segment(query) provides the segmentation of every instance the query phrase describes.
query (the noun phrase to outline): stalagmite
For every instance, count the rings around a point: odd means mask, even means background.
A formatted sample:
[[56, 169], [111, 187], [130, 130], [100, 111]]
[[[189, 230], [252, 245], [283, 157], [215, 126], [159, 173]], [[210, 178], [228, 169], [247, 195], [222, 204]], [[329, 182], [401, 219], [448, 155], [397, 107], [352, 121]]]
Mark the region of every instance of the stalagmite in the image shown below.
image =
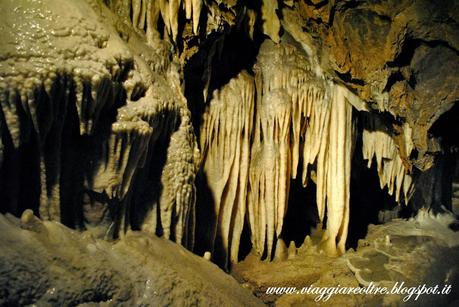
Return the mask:
[[294, 259], [297, 255], [298, 252], [294, 241], [291, 241], [288, 248], [288, 259]]
[[250, 144], [254, 107], [255, 89], [253, 79], [248, 73], [242, 72], [219, 91], [214, 92], [213, 97], [205, 114], [201, 132], [201, 147], [203, 151], [204, 163], [203, 169], [212, 192], [215, 214], [218, 223], [213, 228], [213, 239], [218, 233], [221, 237], [224, 249], [229, 252], [232, 261], [237, 262], [240, 237], [243, 227], [246, 208], [246, 199], [250, 153]]
[[282, 238], [279, 238], [277, 241], [276, 245], [275, 252], [274, 260], [281, 261], [283, 261], [287, 259], [289, 255], [287, 246]]

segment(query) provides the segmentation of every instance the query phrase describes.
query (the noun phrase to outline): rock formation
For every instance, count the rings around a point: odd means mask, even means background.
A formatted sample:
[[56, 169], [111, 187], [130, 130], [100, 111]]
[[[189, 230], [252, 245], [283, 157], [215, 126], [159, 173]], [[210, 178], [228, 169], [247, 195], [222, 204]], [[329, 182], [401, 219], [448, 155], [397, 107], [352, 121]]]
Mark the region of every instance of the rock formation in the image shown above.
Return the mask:
[[[157, 225], [169, 237], [171, 232], [178, 242], [187, 245], [193, 241], [192, 227], [195, 202], [194, 178], [199, 155], [185, 99], [181, 94], [179, 76], [167, 44], [157, 38], [154, 51], [133, 29], [122, 29], [116, 16], [104, 5], [94, 2], [70, 4], [64, 1], [24, 3], [6, 1], [2, 11], [8, 12], [2, 22], [6, 32], [5, 46], [2, 50], [2, 184], [2, 209], [17, 214], [26, 208], [34, 208], [42, 219], [61, 221], [70, 226], [87, 228], [92, 215], [107, 215], [91, 222], [96, 225], [105, 223], [106, 233], [113, 237], [139, 224], [132, 221], [139, 210], [152, 211], [148, 219], [154, 234]], [[163, 188], [145, 185], [135, 191], [140, 194], [149, 189], [159, 190], [157, 195], [138, 204], [132, 194], [134, 182], [141, 177], [145, 180], [161, 181]], [[159, 163], [164, 155], [164, 170], [153, 175], [152, 165]], [[33, 195], [21, 196], [31, 187]], [[85, 197], [87, 205], [84, 210], [80, 204]], [[124, 35], [129, 37], [129, 44], [123, 41]]]
[[[220, 270], [217, 266], [202, 258], [171, 242], [139, 232], [128, 232], [126, 236], [115, 244], [73, 231], [56, 222], [50, 221], [41, 221], [32, 215], [32, 211], [26, 210], [20, 219], [8, 215], [0, 215], [1, 243], [9, 247], [0, 251], [2, 261], [0, 265], [0, 305], [26, 305], [34, 303], [40, 305], [81, 305], [93, 303], [123, 305], [146, 305], [150, 306], [167, 305], [181, 306], [191, 304], [211, 306], [263, 306], [249, 291], [240, 287], [235, 280]], [[24, 249], [33, 250], [33, 253], [24, 253]]]
[[[228, 269], [252, 250], [260, 258], [269, 260], [295, 257], [297, 250], [287, 231], [301, 226], [289, 221], [288, 214], [303, 209], [323, 232], [319, 246], [328, 256], [342, 256], [351, 245], [347, 238], [361, 239], [353, 230], [352, 210], [359, 210], [356, 194], [376, 184], [400, 209], [395, 214], [413, 216], [422, 207], [438, 212], [454, 211], [452, 182], [459, 182], [458, 104], [459, 34], [457, 1], [404, 0], [400, 1], [218, 0], [4, 0], [0, 5], [1, 44], [0, 49], [0, 211], [19, 217], [28, 208], [48, 226], [57, 221], [71, 228], [89, 233], [99, 239], [124, 240], [138, 231], [147, 236], [158, 236], [172, 240]], [[378, 196], [370, 195], [365, 208], [369, 208]]]

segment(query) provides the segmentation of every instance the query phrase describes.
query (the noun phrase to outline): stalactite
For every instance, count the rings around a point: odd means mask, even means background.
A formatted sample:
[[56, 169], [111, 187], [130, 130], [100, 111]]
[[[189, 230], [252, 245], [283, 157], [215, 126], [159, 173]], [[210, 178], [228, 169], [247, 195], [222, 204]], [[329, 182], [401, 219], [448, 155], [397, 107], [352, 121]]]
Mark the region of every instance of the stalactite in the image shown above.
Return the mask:
[[[331, 254], [343, 253], [347, 232], [349, 210], [349, 185], [352, 136], [352, 104], [357, 103], [356, 97], [343, 87], [326, 82], [314, 73], [306, 55], [287, 43], [277, 45], [267, 40], [261, 47], [255, 68], [255, 82], [257, 90], [256, 113], [250, 110], [251, 104], [240, 98], [239, 92], [234, 93], [237, 84], [244, 89], [247, 85], [241, 81], [241, 76], [233, 80], [219, 92], [215, 93], [205, 117], [201, 135], [201, 145], [205, 152], [204, 168], [213, 197], [217, 219], [215, 227], [219, 228], [224, 250], [231, 253], [231, 261], [237, 261], [237, 246], [242, 228], [245, 208], [243, 202], [247, 201], [247, 213], [254, 248], [261, 256], [265, 250], [271, 258], [275, 240], [280, 239], [287, 207], [290, 178], [296, 178], [299, 161], [303, 162], [303, 181], [306, 186], [309, 177], [308, 166], [313, 164], [317, 171], [317, 201], [321, 219], [324, 218], [326, 207], [328, 212], [328, 231], [324, 238], [325, 249]], [[249, 146], [250, 136], [253, 132], [252, 144], [245, 154], [240, 154], [241, 131], [245, 132], [245, 146]], [[235, 216], [240, 222], [232, 224], [236, 230], [231, 235], [229, 226]], [[237, 185], [247, 181], [248, 173], [249, 190], [240, 189]], [[242, 200], [242, 205], [235, 200], [236, 191]], [[246, 118], [234, 124], [234, 118]], [[253, 129], [246, 121], [254, 124]], [[335, 244], [338, 239], [338, 250]]]
[[185, 11], [185, 16], [188, 20], [192, 18], [192, 11], [193, 5], [192, 0], [185, 0], [181, 3], [183, 3], [183, 7]]
[[[193, 241], [195, 191], [194, 186], [194, 176], [196, 169], [195, 143], [188, 114], [184, 110], [185, 101], [174, 102], [172, 97], [163, 101], [153, 95], [151, 88], [144, 97], [119, 109], [117, 121], [112, 124], [111, 134], [102, 146], [101, 160], [94, 162], [94, 170], [86, 180], [86, 189], [100, 193], [106, 193], [110, 199], [124, 200], [129, 192], [136, 169], [142, 167], [150, 145], [151, 140], [155, 140], [166, 131], [173, 131], [177, 121], [181, 122], [179, 129], [172, 135], [164, 177], [165, 183], [169, 190], [163, 192], [173, 194], [165, 197], [161, 204], [166, 212], [171, 205], [174, 209], [169, 214], [175, 213], [166, 227], [168, 234], [173, 227], [176, 240], [190, 247]], [[66, 116], [67, 104], [72, 98], [69, 93], [73, 83], [71, 79], [66, 77], [56, 77], [56, 81], [50, 86], [37, 86], [26, 96], [27, 100], [23, 103], [15, 91], [5, 96], [10, 90], [2, 89], [3, 97], [9, 100], [1, 99], [2, 111], [5, 116], [5, 121], [2, 126], [8, 127], [8, 131], [15, 146], [19, 147], [23, 139], [28, 138], [22, 130], [27, 126], [24, 116], [30, 117], [38, 139], [40, 158], [41, 191], [40, 196], [40, 214], [43, 219], [60, 220], [60, 146], [63, 122]], [[93, 85], [86, 84], [86, 90], [80, 93], [82, 106], [92, 106], [81, 109], [83, 131], [92, 132], [96, 126], [97, 120], [102, 108], [107, 105], [113, 105], [113, 86], [110, 80], [93, 77]], [[135, 82], [125, 82], [128, 96], [132, 96], [135, 90]], [[164, 120], [164, 111], [182, 115]], [[23, 104], [28, 107], [23, 111]], [[28, 115], [27, 110], [32, 110]]]
[[254, 141], [252, 147], [252, 158], [250, 168], [250, 189], [248, 199], [248, 209], [253, 245], [260, 255], [264, 253], [265, 245], [270, 259], [272, 253], [274, 240], [279, 237], [283, 226], [283, 221], [287, 207], [290, 177], [295, 177], [299, 158], [300, 136], [305, 117], [308, 101], [308, 91], [313, 92], [316, 88], [316, 83], [310, 82], [311, 76], [308, 71], [309, 63], [305, 57], [297, 56], [291, 46], [276, 45], [268, 41], [262, 45], [257, 60], [256, 70], [257, 98], [257, 113], [255, 119]]
[[[158, 18], [160, 14], [164, 22], [167, 31], [175, 43], [179, 34], [179, 25], [185, 21], [180, 20], [180, 10], [183, 9], [185, 13], [186, 20], [191, 20], [193, 32], [196, 36], [198, 34], [199, 24], [203, 4], [202, 0], [134, 0], [130, 3], [132, 14], [132, 24], [137, 30], [146, 31], [147, 40], [152, 44], [152, 39], [158, 32]], [[118, 9], [115, 4], [110, 7], [114, 10]]]
[[304, 186], [312, 176], [317, 185], [317, 205], [321, 221], [327, 212], [327, 230], [324, 235], [322, 247], [331, 255], [343, 253], [349, 219], [349, 202], [351, 147], [353, 142], [352, 123], [352, 105], [362, 105], [352, 93], [343, 87], [324, 80], [316, 75], [309, 58], [287, 43], [275, 45], [267, 40], [261, 47], [256, 66], [257, 108], [254, 143], [252, 149], [251, 171], [248, 209], [253, 245], [260, 255], [266, 250], [271, 257], [274, 240], [280, 236], [287, 207], [289, 180], [297, 177], [300, 161], [302, 161], [302, 179]]
[[[8, 131], [14, 147], [18, 148], [32, 137], [29, 129], [33, 129], [38, 147], [40, 166], [40, 186], [41, 190], [39, 204], [39, 209], [41, 217], [48, 220], [60, 220], [60, 187], [62, 130], [69, 106], [69, 100], [75, 101], [77, 105], [78, 116], [80, 120], [80, 134], [92, 134], [100, 113], [102, 109], [112, 104], [111, 98], [113, 83], [107, 78], [95, 75], [88, 81], [82, 82], [79, 76], [75, 79], [68, 76], [66, 72], [59, 74], [50, 71], [43, 82], [26, 80], [25, 86], [15, 84], [15, 77], [10, 79], [10, 83], [0, 90], [4, 93], [1, 104], [5, 120], [5, 127]], [[70, 92], [73, 87], [77, 91], [74, 97]]]
[[160, 199], [161, 220], [164, 231], [164, 236], [169, 239], [171, 235], [174, 234], [176, 242], [190, 248], [194, 245], [195, 204], [196, 198], [196, 194], [194, 182], [196, 170], [196, 154], [193, 150], [194, 141], [188, 114], [182, 114], [180, 128], [171, 135], [170, 144], [167, 151], [167, 160], [162, 173], [161, 180], [163, 188]]
[[159, 36], [158, 30], [157, 30], [160, 13], [160, 10], [159, 1], [149, 1], [147, 2], [146, 11], [146, 32], [147, 40], [150, 45], [153, 45], [155, 40], [153, 39]]
[[201, 12], [203, 3], [203, 0], [191, 0], [193, 13], [192, 12], [193, 30], [194, 34], [197, 35], [198, 33], [200, 17]]
[[143, 26], [139, 23], [140, 17], [141, 19], [141, 14], [142, 0], [132, 0], [132, 22], [135, 28], [143, 28]]
[[[237, 261], [237, 247], [242, 229], [246, 201], [248, 219], [254, 248], [261, 255], [266, 251], [269, 259], [273, 256], [274, 243], [280, 239], [288, 202], [290, 179], [296, 177], [300, 161], [302, 161], [303, 181], [305, 185], [311, 175], [308, 170], [309, 165], [313, 165], [317, 173], [317, 201], [320, 218], [324, 218], [327, 208], [328, 222], [323, 245], [328, 253], [334, 255], [344, 252], [349, 216], [349, 193], [352, 134], [352, 104], [348, 101], [357, 99], [346, 89], [316, 76], [306, 55], [287, 43], [277, 45], [270, 41], [265, 41], [261, 47], [254, 70], [257, 93], [255, 113], [251, 110], [252, 104], [247, 100], [241, 99], [240, 88], [246, 91], [247, 85], [240, 76], [215, 94], [205, 118], [201, 135], [201, 146], [205, 151], [204, 168], [213, 196], [218, 228], [223, 241], [223, 249], [227, 252], [231, 251], [231, 261]], [[235, 231], [231, 234], [230, 226], [234, 218], [239, 222], [233, 224]], [[240, 188], [247, 179], [248, 170], [248, 190]], [[244, 154], [240, 153], [241, 141], [245, 142]], [[253, 133], [252, 144], [248, 142]], [[241, 200], [236, 201], [236, 194]]]
[[179, 15], [180, 1], [182, 0], [168, 0], [169, 2], [169, 21], [168, 21], [170, 25], [171, 33], [173, 41], [177, 40], [178, 31]]
[[247, 32], [249, 36], [252, 40], [254, 39], [254, 35], [255, 25], [257, 19], [257, 15], [256, 11], [251, 9], [247, 9], [247, 28], [248, 28]]
[[[253, 158], [250, 170], [250, 178], [249, 211], [253, 225], [252, 229], [253, 239], [256, 247], [259, 252], [264, 250], [266, 231], [266, 241], [268, 253], [272, 251], [274, 240], [281, 232], [287, 205], [289, 184], [291, 158], [290, 145], [291, 107], [289, 94], [282, 90], [275, 90], [263, 95], [262, 101], [257, 101], [257, 114], [255, 136], [253, 147]], [[253, 215], [260, 215], [258, 223]]]
[[264, 0], [261, 8], [262, 12], [263, 26], [263, 32], [271, 38], [276, 44], [280, 40], [279, 36], [280, 26], [280, 22], [276, 12], [278, 8], [278, 0]]
[[328, 255], [344, 254], [349, 220], [349, 211], [351, 163], [352, 128], [352, 106], [346, 100], [347, 89], [337, 85], [332, 85], [331, 90], [332, 100], [330, 106], [330, 114], [327, 132], [324, 133], [321, 147], [324, 146], [323, 153], [326, 165], [318, 165], [317, 168], [325, 168], [325, 171], [319, 172], [324, 174], [324, 177], [317, 176], [317, 185], [325, 188], [327, 215], [327, 227], [322, 240], [322, 246]]
[[[393, 139], [381, 119], [375, 116], [367, 116], [365, 123], [365, 128], [363, 132], [363, 155], [364, 159], [368, 160], [368, 166], [370, 169], [374, 157], [376, 160], [376, 164], [380, 182], [381, 189], [387, 187], [389, 195], [394, 195], [396, 202], [402, 202], [402, 197], [406, 205], [411, 196], [413, 191], [413, 181], [400, 156], [399, 151]], [[413, 149], [411, 138], [411, 128], [405, 124], [403, 128], [404, 134], [405, 145], [403, 149], [408, 157]]]
[[113, 134], [109, 137], [105, 154], [108, 159], [100, 164], [88, 188], [101, 193], [104, 192], [111, 198], [123, 200], [127, 193], [136, 168], [139, 167], [146, 150], [153, 129], [144, 121], [140, 120], [136, 121], [118, 121], [112, 125], [112, 130]]
[[201, 147], [205, 159], [203, 168], [213, 195], [214, 208], [217, 221], [212, 230], [214, 241], [217, 234], [221, 235], [224, 249], [229, 252], [232, 261], [237, 261], [240, 238], [244, 223], [250, 153], [250, 142], [254, 110], [255, 88], [253, 79], [247, 72], [243, 72], [220, 90], [215, 92], [208, 108], [204, 116], [204, 120], [201, 132]]
[[[114, 218], [115, 230], [122, 232], [130, 227], [129, 209], [133, 182], [158, 140], [170, 146], [165, 147], [167, 164], [159, 179], [169, 189], [163, 189], [161, 197], [161, 215], [170, 208], [170, 223], [163, 226], [179, 243], [191, 247], [193, 243], [195, 191], [194, 182], [198, 159], [197, 148], [185, 100], [181, 92], [177, 69], [171, 62], [170, 50], [152, 33], [150, 38], [158, 42], [154, 51], [135, 35], [131, 36], [128, 45], [123, 41], [114, 25], [120, 22], [102, 3], [68, 2], [65, 13], [48, 2], [35, 2], [30, 4], [34, 10], [11, 9], [10, 19], [29, 20], [31, 12], [44, 16], [34, 21], [34, 28], [28, 23], [18, 23], [15, 31], [11, 29], [12, 20], [0, 21], [0, 25], [10, 33], [0, 51], [0, 155], [15, 163], [12, 167], [0, 169], [2, 194], [8, 200], [1, 203], [1, 210], [21, 214], [20, 210], [36, 206], [41, 218], [66, 222], [75, 227], [87, 227], [78, 210], [90, 218], [100, 213], [90, 212], [94, 195], [101, 198], [95, 201], [104, 208], [100, 212], [110, 211], [110, 218]], [[133, 10], [132, 21], [135, 27], [143, 29], [145, 25], [157, 24], [160, 6], [157, 1], [136, 0], [129, 3]], [[19, 194], [22, 182], [30, 182], [20, 173], [7, 183], [3, 182], [9, 172], [21, 170], [21, 163], [32, 163], [30, 172], [37, 177], [37, 199], [31, 199], [32, 203], [24, 203]], [[37, 161], [23, 158], [24, 148], [29, 148], [38, 155]], [[19, 38], [23, 42], [20, 48], [11, 48]], [[125, 4], [114, 0], [113, 5], [125, 9]], [[105, 24], [96, 16], [99, 11], [103, 12]], [[123, 31], [133, 35], [134, 29], [128, 26]], [[75, 144], [75, 148], [62, 148], [63, 144]], [[123, 18], [130, 18], [124, 10]], [[11, 185], [11, 191], [3, 189]], [[75, 157], [79, 161], [68, 161]]]
[[[237, 230], [231, 234], [229, 226], [235, 213], [244, 212], [244, 207], [235, 211], [236, 204], [234, 194], [237, 184], [246, 180], [245, 167], [250, 163], [248, 177], [249, 187], [247, 191], [240, 190], [239, 194], [247, 203], [247, 213], [253, 247], [262, 256], [265, 252], [271, 260], [275, 242], [280, 239], [288, 203], [290, 179], [296, 178], [301, 169], [301, 179], [305, 187], [311, 178], [317, 185], [316, 200], [319, 217], [322, 222], [327, 215], [327, 223], [321, 245], [328, 255], [339, 255], [345, 252], [349, 218], [351, 160], [355, 135], [352, 119], [352, 110], [368, 111], [366, 104], [346, 88], [331, 81], [326, 81], [322, 75], [317, 75], [316, 60], [310, 58], [288, 42], [277, 44], [267, 40], [261, 46], [254, 69], [257, 98], [255, 112], [249, 110], [250, 104], [240, 99], [237, 105], [227, 96], [240, 97], [236, 94], [227, 94], [241, 78], [234, 79], [220, 92], [216, 94], [205, 116], [201, 144], [206, 151], [204, 167], [214, 197], [217, 228], [221, 229], [223, 248], [226, 252], [237, 250], [233, 242], [238, 242], [234, 235], [241, 236]], [[378, 130], [376, 121], [372, 118], [363, 133], [364, 158], [370, 161], [375, 154], [382, 188], [387, 185], [390, 194], [394, 193], [398, 202], [402, 190], [407, 200], [412, 190], [412, 179], [407, 174], [394, 142], [389, 135]], [[253, 132], [248, 124], [244, 132], [253, 136], [249, 155], [238, 155], [240, 138], [241, 128], [227, 118], [240, 118], [240, 112], [253, 121]], [[413, 147], [410, 128], [406, 124], [403, 128], [404, 151], [408, 157]], [[236, 261], [237, 257], [232, 255], [230, 261]], [[233, 225], [241, 228], [242, 222]], [[234, 164], [235, 156], [240, 164]]]
[[144, 167], [146, 158], [159, 143], [169, 142], [166, 155], [166, 162], [160, 178], [162, 185], [159, 202], [159, 211], [152, 214], [146, 222], [144, 229], [152, 233], [155, 229], [146, 229], [161, 222], [164, 238], [173, 239], [178, 243], [192, 248], [194, 237], [195, 191], [194, 178], [197, 168], [196, 143], [191, 126], [189, 111], [184, 107], [186, 102], [174, 92], [167, 94], [161, 94], [161, 90], [168, 86], [178, 89], [177, 82], [171, 74], [170, 85], [163, 79], [157, 78], [153, 86], [147, 90], [145, 96], [136, 101], [131, 101], [124, 107], [119, 109], [117, 120], [112, 126], [112, 132], [108, 144], [108, 153], [101, 155], [109, 158], [104, 163], [100, 163], [98, 168], [88, 181], [92, 183], [88, 188], [100, 193], [105, 192], [111, 198], [123, 201], [129, 198], [133, 184], [133, 179], [138, 169]]

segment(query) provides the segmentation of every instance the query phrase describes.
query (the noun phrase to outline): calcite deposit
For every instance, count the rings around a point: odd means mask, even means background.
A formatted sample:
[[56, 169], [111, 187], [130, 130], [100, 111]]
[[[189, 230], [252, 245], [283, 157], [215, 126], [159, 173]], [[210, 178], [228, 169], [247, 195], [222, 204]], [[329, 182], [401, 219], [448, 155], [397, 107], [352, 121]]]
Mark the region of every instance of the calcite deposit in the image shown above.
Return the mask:
[[[247, 256], [256, 267], [303, 257], [309, 259], [327, 257], [323, 267], [336, 263], [351, 285], [361, 286], [390, 274], [381, 269], [369, 274], [361, 263], [391, 267], [397, 256], [390, 242], [380, 249], [380, 232], [368, 228], [370, 223], [383, 223], [395, 218], [418, 218], [380, 226], [400, 239], [402, 228], [425, 223], [437, 225], [442, 236], [432, 236], [427, 245], [457, 254], [457, 223], [459, 171], [459, 92], [458, 88], [459, 50], [458, 1], [403, 0], [399, 1], [299, 0], [1, 0], [0, 9], [0, 209], [2, 277], [0, 304], [76, 304], [104, 302], [153, 305], [170, 304], [256, 305], [259, 301], [240, 289], [206, 260], [213, 262], [228, 272]], [[82, 274], [76, 276], [79, 284], [68, 290], [52, 282], [61, 270], [63, 280], [74, 273], [72, 257], [81, 257]], [[420, 273], [410, 281], [422, 282], [442, 256], [430, 251], [431, 267], [415, 257], [409, 260]], [[374, 250], [362, 243], [368, 230], [375, 237]], [[153, 280], [170, 281], [167, 287], [151, 291]], [[27, 285], [42, 277], [34, 289], [23, 292]], [[69, 250], [57, 258], [51, 255], [61, 247]], [[124, 273], [122, 266], [148, 268]], [[252, 279], [249, 286], [256, 295], [261, 290]], [[219, 295], [207, 289], [217, 282]], [[84, 286], [84, 278], [90, 278], [90, 290]], [[237, 297], [224, 303], [233, 290]], [[205, 258], [198, 260], [183, 248]], [[25, 272], [34, 276], [30, 280], [19, 274]], [[127, 277], [134, 286], [121, 285]], [[438, 243], [446, 235], [449, 244]], [[217, 274], [205, 281], [204, 274]], [[87, 260], [95, 253], [98, 260]], [[169, 267], [160, 271], [156, 265]], [[399, 299], [381, 301], [388, 304]]]
[[[207, 260], [193, 254], [177, 244], [138, 232], [128, 232], [126, 236], [115, 244], [73, 231], [56, 222], [50, 221], [41, 221], [28, 210], [18, 219], [10, 215], [0, 215], [1, 243], [9, 247], [0, 251], [2, 261], [0, 265], [0, 302], [1, 306], [16, 305], [91, 305], [91, 304], [148, 306], [169, 305], [177, 306], [192, 305], [221, 306], [264, 306], [249, 291], [240, 287], [236, 281]], [[25, 253], [24, 249], [34, 252]]]
[[[141, 204], [154, 212], [148, 221], [163, 220], [161, 226], [166, 234], [175, 233], [179, 243], [191, 241], [195, 200], [194, 178], [199, 155], [185, 99], [181, 94], [177, 66], [171, 62], [172, 55], [166, 43], [157, 38], [154, 49], [130, 28], [122, 30], [129, 38], [129, 45], [119, 33], [119, 21], [107, 7], [97, 2], [37, 1], [6, 1], [1, 12], [9, 12], [1, 22], [6, 32], [1, 64], [2, 122], [2, 161], [9, 166], [2, 167], [3, 207], [16, 215], [26, 208], [34, 208], [42, 219], [61, 221], [73, 227], [91, 227], [85, 221], [102, 210], [107, 217], [105, 225], [107, 235], [113, 237], [130, 228], [133, 205], [132, 187], [142, 168], [150, 166], [154, 149], [161, 146], [168, 159], [163, 174], [156, 174], [165, 186], [154, 200]], [[25, 198], [21, 195], [34, 184], [41, 190]], [[85, 196], [89, 204], [83, 211], [79, 203]], [[169, 153], [163, 145], [164, 141], [170, 144]], [[178, 169], [172, 174], [166, 170], [171, 167]], [[21, 154], [25, 147], [31, 152]], [[22, 175], [17, 176], [12, 173], [22, 171]]]

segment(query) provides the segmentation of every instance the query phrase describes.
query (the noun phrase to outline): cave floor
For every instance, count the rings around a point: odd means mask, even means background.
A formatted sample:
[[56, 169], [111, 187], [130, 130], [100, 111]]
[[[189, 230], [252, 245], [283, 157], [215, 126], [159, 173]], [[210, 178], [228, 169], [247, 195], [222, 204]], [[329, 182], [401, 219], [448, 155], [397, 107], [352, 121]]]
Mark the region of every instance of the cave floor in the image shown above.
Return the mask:
[[359, 287], [369, 286], [370, 282], [378, 286], [383, 286], [392, 289], [396, 282], [404, 282], [406, 287], [415, 287], [424, 285], [428, 287], [438, 285], [441, 290], [446, 285], [457, 285], [459, 280], [459, 232], [451, 230], [450, 226], [454, 221], [454, 215], [444, 215], [434, 216], [423, 211], [418, 217], [408, 220], [397, 219], [382, 225], [370, 225], [367, 237], [359, 242], [359, 246], [356, 251], [350, 249], [344, 256], [337, 258], [328, 257], [317, 249], [321, 235], [319, 231], [314, 231], [299, 248], [289, 247], [288, 260], [261, 261], [258, 256], [252, 253], [239, 263], [234, 265], [231, 273], [244, 287], [249, 289], [268, 306], [431, 306], [436, 303], [445, 306], [459, 306], [459, 290], [453, 288], [448, 295], [432, 295], [422, 294], [416, 301], [413, 295], [407, 302], [403, 302], [404, 295], [360, 295], [356, 294], [332, 295], [329, 300], [316, 302], [316, 294], [288, 294], [278, 295], [265, 293], [269, 287], [294, 287], [298, 290], [311, 285], [318, 287]]
[[[323, 253], [318, 251], [317, 246], [320, 241], [321, 235], [321, 231], [315, 229], [312, 233], [299, 248], [294, 247], [290, 245], [288, 253], [288, 260], [261, 261], [259, 256], [254, 253], [250, 253], [243, 261], [233, 266], [231, 273], [244, 287], [249, 289], [266, 304], [270, 306], [289, 306], [297, 304], [310, 306], [317, 304], [314, 300], [315, 296], [303, 295], [285, 295], [266, 294], [267, 287], [295, 287], [298, 289], [312, 285], [330, 286], [339, 284], [343, 286], [358, 287], [359, 284], [351, 270], [348, 267], [344, 258], [337, 258], [329, 257]], [[340, 297], [333, 298], [329, 305], [335, 305], [341, 303], [339, 302], [348, 304], [352, 302], [356, 305], [363, 301], [358, 296], [353, 297], [346, 297], [344, 302]]]

